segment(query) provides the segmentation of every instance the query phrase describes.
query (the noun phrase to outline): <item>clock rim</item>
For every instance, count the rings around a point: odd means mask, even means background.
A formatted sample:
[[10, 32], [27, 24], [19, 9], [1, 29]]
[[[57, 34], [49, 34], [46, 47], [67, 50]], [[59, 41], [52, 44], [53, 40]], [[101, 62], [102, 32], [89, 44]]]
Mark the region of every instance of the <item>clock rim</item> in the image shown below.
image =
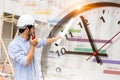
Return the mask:
[[[68, 22], [71, 18], [76, 16], [86, 11], [97, 8], [102, 7], [116, 7], [120, 8], [120, 4], [119, 3], [109, 2], [94, 2], [96, 3], [92, 3], [86, 4], [79, 9], [76, 9], [72, 11], [62, 18], [54, 27], [50, 32], [48, 36], [48, 38], [54, 37], [57, 33], [57, 31], [60, 27], [61, 29], [61, 26], [65, 26], [63, 25]], [[45, 73], [46, 75], [47, 63], [47, 59], [51, 44], [48, 44], [50, 45], [45, 45], [47, 46], [43, 47], [41, 58], [41, 68], [42, 76], [44, 79]], [[87, 6], [91, 6], [92, 7], [87, 7]], [[73, 15], [74, 14], [76, 15]]]

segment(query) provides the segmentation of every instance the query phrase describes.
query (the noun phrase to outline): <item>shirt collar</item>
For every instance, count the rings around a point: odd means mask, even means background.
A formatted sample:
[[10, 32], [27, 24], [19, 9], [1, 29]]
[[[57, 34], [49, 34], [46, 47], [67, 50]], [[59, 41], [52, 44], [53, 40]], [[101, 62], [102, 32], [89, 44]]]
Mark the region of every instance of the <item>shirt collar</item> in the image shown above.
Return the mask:
[[21, 41], [26, 42], [26, 40], [20, 36], [17, 36]]

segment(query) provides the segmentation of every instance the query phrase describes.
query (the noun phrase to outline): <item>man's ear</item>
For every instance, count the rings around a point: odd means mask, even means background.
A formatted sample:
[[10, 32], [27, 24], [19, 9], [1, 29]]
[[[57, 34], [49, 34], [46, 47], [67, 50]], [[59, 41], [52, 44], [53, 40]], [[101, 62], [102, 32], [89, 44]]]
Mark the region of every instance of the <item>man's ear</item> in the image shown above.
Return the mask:
[[29, 28], [27, 26], [25, 30], [25, 31], [29, 32]]

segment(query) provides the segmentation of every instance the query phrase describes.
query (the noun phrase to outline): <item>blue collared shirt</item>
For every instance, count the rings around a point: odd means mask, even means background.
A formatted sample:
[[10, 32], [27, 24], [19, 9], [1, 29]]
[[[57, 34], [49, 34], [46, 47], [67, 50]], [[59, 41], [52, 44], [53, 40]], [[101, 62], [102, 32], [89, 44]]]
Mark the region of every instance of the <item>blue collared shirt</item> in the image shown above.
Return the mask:
[[[39, 67], [38, 62], [36, 58], [37, 58], [36, 56], [36, 52], [34, 52], [34, 56], [30, 64], [28, 64], [30, 65], [26, 67], [25, 65], [26, 65], [27, 58], [26, 56], [29, 50], [30, 46], [30, 45], [29, 41], [24, 40], [22, 37], [18, 36], [9, 44], [8, 48], [8, 52], [10, 57], [13, 64], [14, 69], [15, 73], [14, 76], [14, 80], [40, 80]], [[45, 46], [46, 44], [46, 39], [44, 38], [39, 38], [38, 41], [38, 43], [36, 47], [38, 48], [42, 46]]]

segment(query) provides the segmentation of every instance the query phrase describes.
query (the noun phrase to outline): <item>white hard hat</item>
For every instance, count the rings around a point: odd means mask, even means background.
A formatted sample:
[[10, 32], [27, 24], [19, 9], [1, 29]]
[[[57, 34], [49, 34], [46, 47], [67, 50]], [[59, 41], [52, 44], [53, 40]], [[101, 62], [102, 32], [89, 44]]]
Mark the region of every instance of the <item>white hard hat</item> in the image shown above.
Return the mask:
[[36, 24], [34, 19], [31, 15], [27, 14], [23, 15], [18, 19], [18, 20], [17, 24], [18, 28], [25, 29], [26, 25], [35, 25]]

